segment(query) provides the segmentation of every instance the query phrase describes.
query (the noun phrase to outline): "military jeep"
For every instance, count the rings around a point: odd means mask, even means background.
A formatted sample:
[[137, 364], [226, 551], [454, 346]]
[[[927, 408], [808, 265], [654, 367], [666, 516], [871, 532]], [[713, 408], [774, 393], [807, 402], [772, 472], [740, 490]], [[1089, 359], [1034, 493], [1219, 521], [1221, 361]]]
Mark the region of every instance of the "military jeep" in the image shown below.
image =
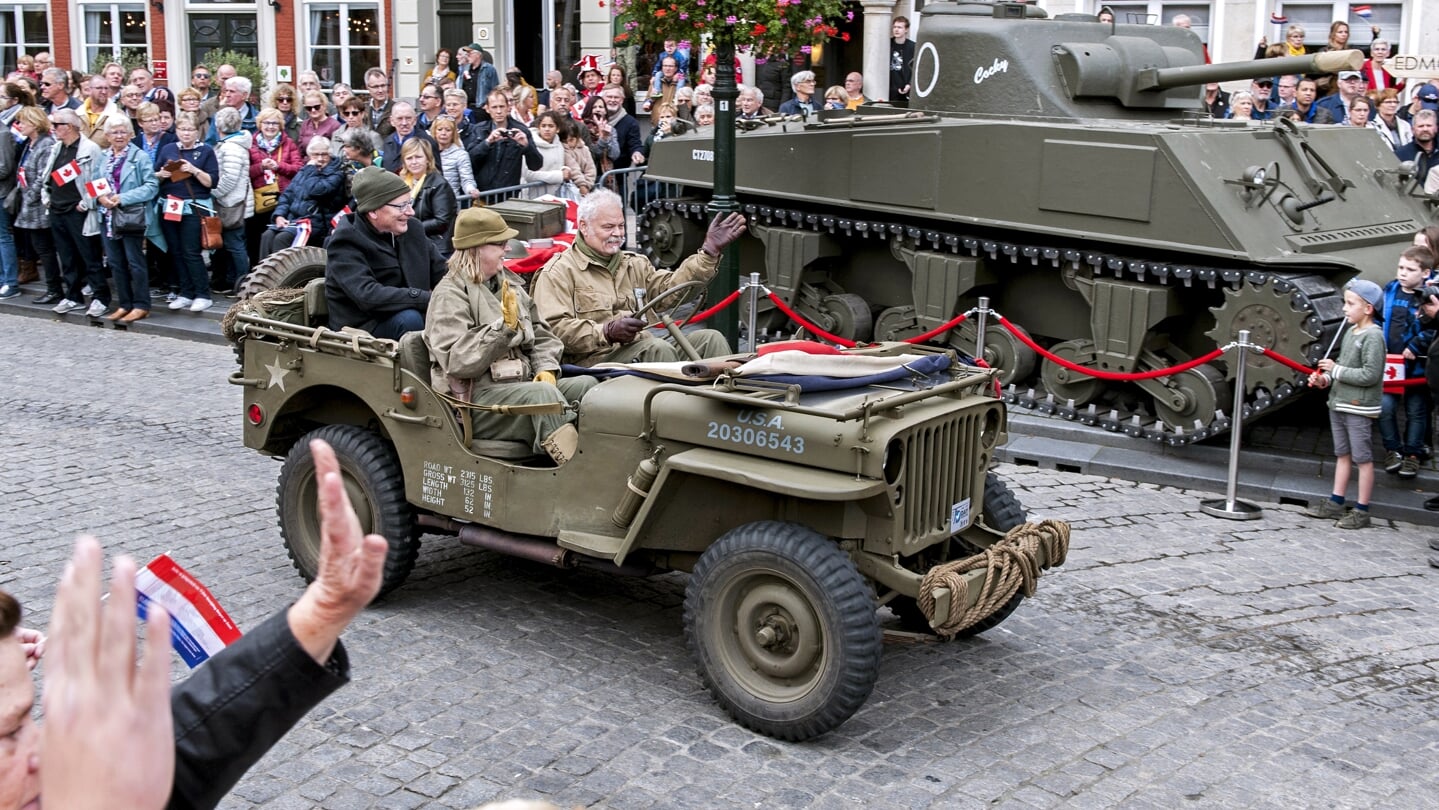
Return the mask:
[[[253, 307], [231, 313], [243, 363], [229, 381], [244, 388], [244, 443], [282, 461], [277, 498], [281, 536], [294, 565], [307, 580], [315, 574], [320, 543], [315, 471], [307, 440], [322, 437], [333, 446], [363, 528], [389, 540], [382, 593], [401, 586], [416, 560], [422, 534], [457, 535], [459, 542], [564, 568], [580, 566], [621, 574], [690, 573], [683, 612], [687, 640], [707, 688], [735, 720], [758, 732], [788, 740], [808, 739], [840, 725], [867, 700], [879, 673], [882, 635], [878, 607], [887, 604], [910, 631], [930, 631], [995, 596], [990, 567], [982, 564], [921, 591], [930, 570], [1005, 545], [1004, 534], [1024, 522], [1023, 509], [1002, 481], [988, 471], [994, 448], [1006, 439], [1006, 411], [991, 370], [969, 365], [951, 352], [899, 343], [854, 350], [867, 357], [925, 356], [939, 371], [861, 387], [813, 391], [801, 383], [727, 376], [698, 385], [640, 376], [618, 376], [596, 385], [579, 405], [577, 455], [559, 467], [521, 443], [470, 440], [454, 407], [431, 390], [427, 348], [417, 333], [397, 342], [325, 329], [323, 279], [314, 279], [295, 298], [296, 318]], [[971, 635], [1002, 622], [1033, 588], [1028, 584], [944, 635]], [[1028, 553], [1033, 573], [1063, 561], [1064, 548], [1050, 545]]]

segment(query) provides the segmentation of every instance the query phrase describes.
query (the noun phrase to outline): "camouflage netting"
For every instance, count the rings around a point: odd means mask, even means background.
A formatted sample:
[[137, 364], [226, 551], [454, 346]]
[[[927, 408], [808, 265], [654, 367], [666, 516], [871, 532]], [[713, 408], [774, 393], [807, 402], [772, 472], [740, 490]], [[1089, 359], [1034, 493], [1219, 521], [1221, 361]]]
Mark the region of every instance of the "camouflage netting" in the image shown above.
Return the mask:
[[294, 324], [301, 324], [305, 323], [304, 300], [304, 290], [299, 288], [280, 288], [261, 292], [250, 297], [237, 301], [226, 313], [221, 321], [222, 333], [231, 343], [238, 344], [241, 337], [236, 327], [238, 317], [241, 313]]

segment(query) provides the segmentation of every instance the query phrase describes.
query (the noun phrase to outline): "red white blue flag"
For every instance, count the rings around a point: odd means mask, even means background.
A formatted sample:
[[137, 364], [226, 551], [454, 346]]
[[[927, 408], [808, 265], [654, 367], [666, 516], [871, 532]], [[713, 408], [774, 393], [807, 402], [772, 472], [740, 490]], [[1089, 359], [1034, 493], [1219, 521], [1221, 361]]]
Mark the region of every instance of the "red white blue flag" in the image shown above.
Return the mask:
[[241, 631], [206, 587], [169, 557], [163, 553], [137, 572], [137, 611], [142, 620], [146, 617], [151, 603], [159, 604], [171, 615], [172, 646], [190, 668], [194, 668], [241, 637]]
[[1271, 14], [1270, 19], [1271, 23], [1278, 25], [1283, 25], [1288, 23], [1288, 16], [1276, 11]]
[[1371, 18], [1372, 14], [1372, 9], [1370, 5], [1352, 5], [1350, 8], [1352, 13], [1356, 16], [1365, 19]]
[[25, 167], [21, 167], [16, 170], [16, 176], [18, 185], [23, 189], [28, 189], [28, 180]]
[[346, 204], [330, 221], [330, 227], [332, 230], [337, 227], [341, 219], [345, 216], [353, 213], [350, 206]]
[[294, 220], [290, 225], [294, 228], [296, 234], [290, 246], [298, 247], [307, 245], [312, 231], [312, 226], [311, 221], [307, 218]]
[[80, 168], [77, 161], [72, 161], [58, 168], [52, 172], [51, 178], [57, 186], [63, 186], [77, 179], [80, 175]]

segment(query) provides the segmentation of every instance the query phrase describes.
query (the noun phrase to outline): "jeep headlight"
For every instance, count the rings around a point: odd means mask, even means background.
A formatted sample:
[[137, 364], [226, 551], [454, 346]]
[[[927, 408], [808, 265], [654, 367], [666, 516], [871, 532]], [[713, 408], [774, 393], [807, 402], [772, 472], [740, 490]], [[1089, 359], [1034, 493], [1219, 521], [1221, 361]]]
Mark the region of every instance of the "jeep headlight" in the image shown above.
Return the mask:
[[885, 448], [882, 463], [882, 469], [885, 482], [892, 486], [898, 483], [903, 472], [904, 456], [904, 443], [898, 438], [889, 440]]

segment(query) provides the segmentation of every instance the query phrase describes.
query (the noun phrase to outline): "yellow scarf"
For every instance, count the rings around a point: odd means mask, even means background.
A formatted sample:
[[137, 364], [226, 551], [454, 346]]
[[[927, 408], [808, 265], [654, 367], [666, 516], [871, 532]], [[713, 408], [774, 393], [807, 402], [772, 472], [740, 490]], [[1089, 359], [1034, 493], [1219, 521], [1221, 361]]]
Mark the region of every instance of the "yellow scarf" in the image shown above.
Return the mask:
[[1303, 45], [1296, 46], [1286, 41], [1286, 55], [1291, 57], [1296, 56], [1306, 56], [1306, 51]]
[[422, 174], [414, 177], [411, 181], [410, 186], [412, 197], [417, 197], [424, 183], [427, 174]]

